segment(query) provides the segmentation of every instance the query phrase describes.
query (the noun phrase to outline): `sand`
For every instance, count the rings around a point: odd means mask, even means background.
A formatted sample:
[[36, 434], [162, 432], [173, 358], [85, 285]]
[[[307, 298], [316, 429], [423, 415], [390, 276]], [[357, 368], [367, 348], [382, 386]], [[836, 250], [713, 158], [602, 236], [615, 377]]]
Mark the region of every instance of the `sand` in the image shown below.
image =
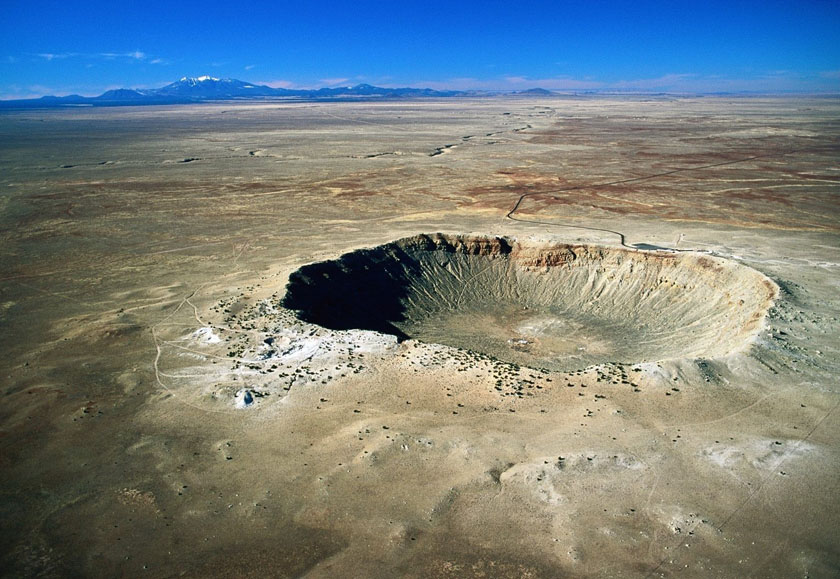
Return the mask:
[[[0, 409], [2, 568], [3, 576], [296, 577], [831, 577], [840, 569], [838, 374], [840, 368], [837, 119], [840, 106], [834, 98], [704, 98], [560, 97], [396, 102], [190, 106], [3, 112], [0, 118], [2, 405]], [[395, 272], [415, 263], [412, 275], [366, 296], [367, 310], [353, 309], [358, 257], [372, 254]], [[316, 279], [326, 266], [354, 275]], [[439, 249], [407, 241], [423, 234]], [[393, 258], [394, 247], [410, 252], [409, 260]], [[319, 291], [330, 301], [306, 305]]]

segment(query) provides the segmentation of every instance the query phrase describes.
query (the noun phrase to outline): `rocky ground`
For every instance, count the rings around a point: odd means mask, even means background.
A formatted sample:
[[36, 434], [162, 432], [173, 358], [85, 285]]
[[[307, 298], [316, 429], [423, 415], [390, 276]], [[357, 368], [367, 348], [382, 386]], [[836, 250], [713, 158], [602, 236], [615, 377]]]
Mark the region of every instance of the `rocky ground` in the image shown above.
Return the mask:
[[[838, 101], [827, 98], [577, 98], [567, 97], [360, 103], [243, 104], [8, 112], [0, 114], [0, 308], [3, 404], [0, 408], [0, 567], [4, 576], [295, 577], [831, 577], [840, 573], [838, 370], [840, 366]], [[602, 259], [588, 274], [562, 278], [581, 291], [555, 294], [564, 306], [525, 316], [494, 292], [511, 269], [494, 265], [473, 298], [453, 280], [415, 287], [446, 289], [440, 316], [400, 327], [403, 339], [364, 328], [320, 327], [285, 306], [287, 283], [302, 266], [420, 234], [437, 232], [542, 241], [617, 255], [672, 255], [693, 265], [637, 282], [637, 267]], [[609, 280], [664, 296], [648, 308]], [[769, 284], [729, 276], [697, 277], [702, 261]], [[483, 262], [463, 261], [448, 267], [466, 280], [485, 270]], [[676, 310], [684, 314], [656, 339], [653, 331]], [[394, 298], [382, 292], [366, 296], [372, 310]], [[588, 315], [563, 316], [576, 303]], [[530, 364], [559, 355], [567, 362]]]

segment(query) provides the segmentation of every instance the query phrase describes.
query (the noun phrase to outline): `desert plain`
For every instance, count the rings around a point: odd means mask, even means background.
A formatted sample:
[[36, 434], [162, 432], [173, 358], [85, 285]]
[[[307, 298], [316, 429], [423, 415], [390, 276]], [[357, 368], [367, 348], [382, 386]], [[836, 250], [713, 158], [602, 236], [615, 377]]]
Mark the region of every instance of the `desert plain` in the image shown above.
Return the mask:
[[12, 110], [0, 112], [0, 396], [0, 574], [9, 577], [837, 577], [840, 567], [840, 101], [831, 97], [566, 96], [362, 102], [217, 103], [187, 106]]

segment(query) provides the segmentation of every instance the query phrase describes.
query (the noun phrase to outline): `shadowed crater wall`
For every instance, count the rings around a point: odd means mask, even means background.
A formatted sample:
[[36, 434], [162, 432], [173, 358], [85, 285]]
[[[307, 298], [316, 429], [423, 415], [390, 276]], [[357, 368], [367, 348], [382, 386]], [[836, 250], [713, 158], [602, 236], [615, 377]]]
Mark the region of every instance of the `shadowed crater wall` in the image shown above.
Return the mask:
[[774, 283], [759, 272], [730, 261], [698, 254], [628, 250], [617, 248], [514, 240], [509, 238], [434, 234], [409, 237], [374, 248], [355, 251], [333, 260], [307, 265], [291, 274], [282, 306], [296, 311], [299, 318], [334, 330], [365, 329], [483, 352], [509, 362], [563, 371], [608, 361], [630, 363], [678, 358], [710, 358], [728, 355], [749, 345], [778, 291]]

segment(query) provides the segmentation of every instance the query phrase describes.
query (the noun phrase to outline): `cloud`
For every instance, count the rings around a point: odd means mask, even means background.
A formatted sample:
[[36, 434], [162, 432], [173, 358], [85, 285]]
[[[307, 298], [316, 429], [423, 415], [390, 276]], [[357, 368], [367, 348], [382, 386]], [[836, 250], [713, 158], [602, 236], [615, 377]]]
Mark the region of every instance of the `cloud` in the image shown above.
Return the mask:
[[831, 79], [840, 79], [840, 70], [832, 70], [830, 71], [823, 71], [819, 73], [822, 78]]
[[256, 65], [250, 64], [251, 65], [246, 65], [244, 68], [244, 70], [249, 71], [256, 67], [254, 66]]
[[521, 90], [539, 87], [552, 90], [581, 90], [602, 88], [606, 85], [602, 82], [591, 79], [579, 79], [568, 77], [531, 78], [527, 76], [511, 75], [500, 78], [482, 79], [472, 77], [458, 77], [440, 81], [418, 81], [409, 84], [439, 90], [467, 90], [508, 91]]
[[268, 86], [272, 88], [284, 88], [289, 89], [294, 88], [298, 88], [295, 82], [285, 80], [272, 80], [268, 81], [259, 81], [254, 84], [256, 84]]
[[[294, 81], [285, 79], [257, 80], [253, 82], [256, 84], [265, 85], [274, 88], [297, 89], [302, 90], [317, 89], [325, 87], [346, 86], [351, 82], [357, 83], [366, 82], [364, 77], [342, 78], [330, 78], [314, 80]], [[390, 86], [386, 83], [384, 84], [378, 80], [366, 80], [378, 86]]]
[[328, 78], [320, 79], [319, 82], [327, 86], [333, 86], [346, 84], [350, 79], [343, 77], [336, 77], [334, 78]]
[[[740, 76], [687, 73], [672, 73], [653, 78], [623, 80], [607, 83], [607, 88], [619, 90], [680, 93], [741, 92], [769, 93], [778, 92], [799, 92], [837, 90], [836, 83], [832, 83], [832, 76], [821, 73], [809, 73], [787, 70], [774, 70]], [[835, 71], [839, 74], [835, 78], [840, 78], [840, 71]]]
[[653, 91], [681, 90], [688, 90], [689, 86], [696, 85], [700, 75], [689, 73], [672, 73], [653, 78], [648, 78], [625, 80], [621, 80], [609, 83], [609, 88], [615, 89]]
[[529, 77], [515, 76], [503, 77], [509, 87], [519, 89], [524, 89], [537, 87], [555, 90], [581, 90], [602, 88], [605, 83], [589, 79], [579, 79], [565, 76], [533, 79]]
[[124, 58], [131, 59], [139, 61], [145, 60], [147, 56], [144, 52], [137, 50], [129, 52], [121, 53], [104, 52], [91, 55], [87, 55], [94, 58], [98, 57], [100, 58], [111, 59]]
[[47, 61], [59, 60], [75, 58], [90, 60], [114, 60], [121, 59], [138, 62], [150, 62], [156, 64], [165, 62], [161, 59], [157, 58], [149, 60], [150, 58], [148, 54], [140, 50], [125, 52], [109, 52], [87, 53], [68, 52], [58, 53], [52, 53], [46, 52], [33, 55]]
[[493, 90], [498, 89], [498, 82], [483, 80], [471, 77], [457, 77], [439, 81], [431, 80], [406, 83], [410, 86], [429, 88], [437, 90]]
[[49, 86], [40, 84], [33, 84], [24, 86], [16, 84], [0, 86], [0, 100], [6, 100], [29, 99], [39, 98], [45, 95], [62, 96], [73, 94], [77, 94], [81, 91], [66, 87]]
[[[12, 84], [0, 87], [0, 100], [12, 100], [33, 98], [37, 98], [46, 93], [40, 92], [40, 93], [32, 90], [33, 87], [23, 87], [16, 84]], [[43, 89], [48, 87], [39, 87]]]
[[37, 56], [47, 61], [51, 61], [57, 59], [64, 59], [73, 57], [82, 56], [77, 53], [38, 53]]

